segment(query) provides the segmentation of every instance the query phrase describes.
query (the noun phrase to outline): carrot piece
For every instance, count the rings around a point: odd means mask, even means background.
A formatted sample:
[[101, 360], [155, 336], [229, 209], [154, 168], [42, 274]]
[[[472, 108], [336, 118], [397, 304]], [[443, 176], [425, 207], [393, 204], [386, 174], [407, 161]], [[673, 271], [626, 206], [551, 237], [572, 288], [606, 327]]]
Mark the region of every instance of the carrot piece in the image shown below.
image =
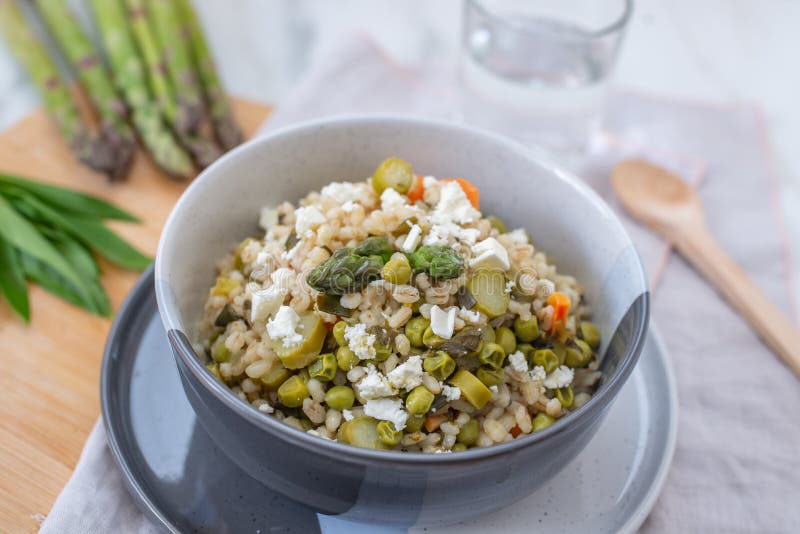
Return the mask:
[[553, 313], [552, 324], [550, 332], [554, 331], [558, 328], [562, 327], [567, 318], [571, 304], [571, 302], [568, 296], [559, 292], [554, 292], [548, 299], [548, 304], [553, 307]]
[[423, 182], [423, 176], [419, 175], [415, 175], [412, 185], [409, 191], [408, 190], [407, 196], [412, 203], [423, 200], [425, 188]]
[[517, 438], [522, 432], [521, 428], [517, 425], [513, 426], [509, 431], [512, 436], [512, 437]]
[[455, 181], [459, 184], [469, 200], [475, 209], [479, 209], [480, 201], [480, 196], [479, 189], [473, 184], [467, 180], [463, 178], [443, 178], [442, 181]]
[[425, 429], [429, 432], [433, 432], [434, 430], [438, 429], [441, 424], [447, 420], [447, 416], [442, 414], [431, 414], [425, 417], [424, 425]]

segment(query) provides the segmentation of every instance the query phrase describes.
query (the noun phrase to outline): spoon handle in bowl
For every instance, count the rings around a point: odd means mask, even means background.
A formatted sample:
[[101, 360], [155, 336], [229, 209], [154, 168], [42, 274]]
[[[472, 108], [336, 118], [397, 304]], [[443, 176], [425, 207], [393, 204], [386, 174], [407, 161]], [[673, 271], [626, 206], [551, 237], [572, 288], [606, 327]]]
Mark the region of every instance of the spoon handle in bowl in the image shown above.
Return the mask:
[[795, 327], [749, 278], [745, 273], [722, 248], [704, 226], [696, 225], [692, 229], [686, 228], [672, 236], [675, 245], [681, 252], [717, 289], [728, 302], [739, 311], [767, 345], [782, 358], [800, 379], [800, 334]]

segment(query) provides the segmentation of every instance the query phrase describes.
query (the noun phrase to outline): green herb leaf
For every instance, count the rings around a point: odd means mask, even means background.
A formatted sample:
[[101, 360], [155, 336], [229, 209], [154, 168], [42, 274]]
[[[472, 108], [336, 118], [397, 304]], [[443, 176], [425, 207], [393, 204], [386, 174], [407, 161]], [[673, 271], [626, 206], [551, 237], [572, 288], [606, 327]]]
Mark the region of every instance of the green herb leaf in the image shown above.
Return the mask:
[[20, 263], [17, 251], [8, 243], [4, 240], [0, 238], [0, 288], [14, 311], [27, 323], [30, 318], [30, 313], [27, 287], [25, 279], [24, 272]]
[[75, 291], [84, 299], [87, 294], [86, 290], [82, 287], [81, 280], [70, 264], [66, 261], [52, 244], [43, 237], [31, 223], [16, 212], [6, 199], [0, 196], [0, 237], [23, 253], [43, 262], [61, 277], [75, 287]]
[[6, 174], [0, 174], [0, 184], [9, 184], [23, 189], [55, 208], [80, 216], [101, 219], [114, 219], [135, 222], [140, 222], [137, 217], [99, 198], [61, 187], [33, 181], [23, 178]]
[[46, 264], [27, 254], [24, 253], [20, 255], [20, 260], [26, 277], [38, 284], [43, 288], [56, 296], [84, 309], [94, 314], [99, 314], [92, 300], [84, 296], [76, 287], [57, 272]]
[[95, 309], [98, 314], [106, 317], [110, 316], [112, 312], [110, 303], [107, 295], [100, 282], [99, 275], [99, 270], [90, 251], [77, 241], [62, 233], [57, 238], [56, 243], [56, 247], [63, 253], [65, 258], [74, 266], [76, 270], [83, 280]]
[[18, 191], [14, 194], [25, 203], [34, 208], [38, 216], [66, 232], [112, 262], [123, 267], [136, 270], [141, 270], [147, 267], [152, 262], [151, 258], [145, 256], [100, 222], [93, 220], [76, 217], [60, 213], [31, 195], [19, 195]]

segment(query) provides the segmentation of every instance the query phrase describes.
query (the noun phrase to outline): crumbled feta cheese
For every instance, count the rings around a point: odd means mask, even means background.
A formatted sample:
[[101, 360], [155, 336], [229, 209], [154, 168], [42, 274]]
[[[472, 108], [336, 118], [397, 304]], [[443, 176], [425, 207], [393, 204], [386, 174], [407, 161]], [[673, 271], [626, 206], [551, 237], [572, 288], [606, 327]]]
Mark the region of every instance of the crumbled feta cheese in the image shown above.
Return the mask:
[[516, 244], [528, 244], [529, 240], [528, 236], [524, 229], [518, 228], [506, 234], [507, 239]]
[[506, 282], [505, 289], [505, 293], [510, 293], [512, 292], [514, 287], [515, 287], [515, 284], [513, 280], [509, 280]]
[[453, 386], [443, 385], [441, 394], [442, 393], [448, 402], [460, 399], [461, 397], [461, 392], [460, 388]]
[[259, 222], [259, 226], [266, 231], [278, 224], [278, 213], [277, 209], [272, 208], [268, 207], [263, 207], [260, 212]]
[[433, 176], [428, 175], [423, 177], [423, 185], [426, 189], [431, 187], [438, 183], [438, 180]]
[[459, 318], [470, 324], [478, 324], [482, 322], [482, 318], [481, 313], [476, 310], [470, 310], [462, 306], [459, 310], [458, 313]]
[[562, 365], [560, 366], [547, 376], [543, 382], [544, 386], [549, 389], [555, 389], [568, 386], [573, 382], [574, 373], [571, 368]]
[[358, 204], [352, 201], [347, 201], [341, 206], [342, 210], [348, 213], [352, 212], [356, 210], [358, 206]]
[[391, 385], [399, 389], [403, 389], [410, 391], [421, 384], [424, 373], [422, 366], [422, 358], [418, 355], [411, 355], [407, 361], [399, 365], [387, 375]]
[[474, 269], [481, 268], [494, 268], [506, 271], [510, 268], [510, 264], [507, 250], [493, 237], [490, 237], [472, 246], [473, 257], [469, 263], [470, 267]]
[[544, 381], [546, 377], [546, 373], [544, 367], [540, 366], [536, 366], [528, 372], [531, 379], [531, 381], [540, 383]]
[[330, 197], [342, 204], [349, 202], [354, 202], [359, 201], [363, 193], [358, 185], [348, 182], [333, 182], [320, 189], [320, 195]]
[[277, 285], [273, 285], [268, 288], [253, 292], [251, 299], [251, 322], [264, 321], [273, 315], [280, 307], [283, 303], [288, 291]]
[[386, 210], [391, 208], [400, 207], [407, 205], [408, 199], [406, 196], [402, 195], [392, 188], [387, 188], [382, 193], [380, 198], [381, 200], [381, 209]]
[[385, 376], [372, 365], [367, 366], [367, 376], [357, 383], [356, 386], [360, 397], [367, 400], [388, 397], [395, 395], [396, 391], [391, 385]]
[[302, 342], [303, 336], [295, 331], [299, 328], [303, 327], [300, 323], [300, 317], [292, 307], [281, 305], [274, 317], [267, 324], [267, 331], [271, 339], [282, 339], [284, 347], [291, 347]]
[[358, 356], [360, 360], [374, 359], [376, 352], [374, 345], [376, 338], [374, 334], [368, 334], [366, 324], [359, 323], [345, 328], [344, 336], [348, 343], [348, 347]]
[[524, 373], [528, 371], [528, 366], [527, 361], [524, 354], [520, 351], [516, 351], [509, 356], [508, 359], [510, 366], [516, 371], [520, 373]]
[[498, 386], [496, 385], [494, 385], [489, 387], [490, 391], [492, 392], [493, 396], [497, 396], [498, 394]]
[[440, 190], [440, 197], [438, 202], [431, 215], [432, 220], [434, 224], [444, 224], [455, 223], [462, 224], [474, 221], [481, 216], [480, 212], [473, 207], [466, 194], [456, 180], [442, 183]]
[[420, 242], [421, 238], [422, 231], [419, 225], [413, 224], [407, 236], [402, 245], [402, 249], [406, 252], [412, 252], [416, 249]]
[[355, 418], [351, 410], [345, 409], [342, 411], [342, 415], [345, 421], [350, 421]]
[[455, 323], [456, 310], [453, 306], [446, 311], [442, 309], [437, 305], [435, 305], [431, 308], [430, 315], [430, 326], [434, 334], [435, 334], [445, 339], [450, 339], [453, 335]]
[[258, 266], [264, 266], [269, 262], [272, 255], [265, 251], [260, 251], [257, 255], [254, 264]]
[[306, 233], [315, 229], [326, 222], [324, 215], [316, 208], [312, 206], [300, 207], [295, 210], [295, 230], [298, 235], [306, 235]]
[[475, 243], [480, 233], [479, 230], [472, 228], [464, 228], [452, 222], [447, 224], [439, 224], [433, 225], [422, 241], [426, 245], [440, 245], [449, 246], [453, 244], [457, 241], [470, 245]]
[[402, 430], [405, 428], [408, 416], [407, 412], [402, 409], [402, 401], [398, 399], [392, 399], [382, 398], [380, 399], [368, 400], [364, 407], [364, 414], [373, 417], [376, 419], [383, 420], [392, 422], [397, 430]]

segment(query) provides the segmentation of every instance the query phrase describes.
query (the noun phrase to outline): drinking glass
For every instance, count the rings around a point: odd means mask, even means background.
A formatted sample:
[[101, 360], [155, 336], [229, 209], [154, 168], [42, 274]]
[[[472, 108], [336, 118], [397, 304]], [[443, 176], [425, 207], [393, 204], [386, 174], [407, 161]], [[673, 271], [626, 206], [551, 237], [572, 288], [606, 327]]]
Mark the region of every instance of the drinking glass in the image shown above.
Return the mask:
[[568, 159], [585, 151], [588, 140], [600, 122], [606, 89], [632, 10], [632, 0], [464, 0], [461, 62], [459, 70], [463, 92], [462, 113], [464, 120], [515, 136], [524, 142], [538, 144]]

